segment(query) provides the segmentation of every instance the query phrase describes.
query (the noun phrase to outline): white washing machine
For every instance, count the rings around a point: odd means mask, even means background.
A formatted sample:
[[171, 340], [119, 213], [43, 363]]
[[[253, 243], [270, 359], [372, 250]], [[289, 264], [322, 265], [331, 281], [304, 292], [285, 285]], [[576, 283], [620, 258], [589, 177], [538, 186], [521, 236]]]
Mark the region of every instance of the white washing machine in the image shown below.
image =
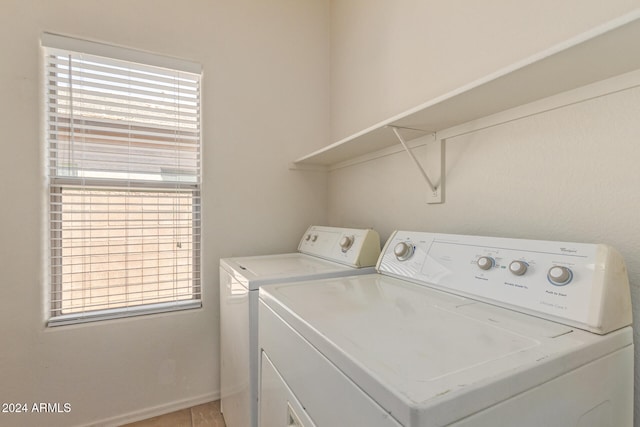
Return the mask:
[[260, 286], [267, 284], [351, 275], [372, 273], [380, 252], [380, 238], [376, 231], [369, 229], [353, 229], [317, 226], [311, 226], [302, 237], [296, 253], [259, 256], [226, 258], [220, 260], [221, 384], [221, 408], [227, 427], [257, 427], [259, 354], [258, 347], [258, 290]]
[[339, 427], [344, 426], [413, 426], [622, 427], [633, 426], [633, 347], [629, 285], [624, 261], [616, 251], [604, 245], [510, 239], [397, 231], [388, 241], [377, 265], [378, 274], [270, 285], [260, 289], [260, 316], [259, 337], [262, 369], [260, 427], [297, 426]]

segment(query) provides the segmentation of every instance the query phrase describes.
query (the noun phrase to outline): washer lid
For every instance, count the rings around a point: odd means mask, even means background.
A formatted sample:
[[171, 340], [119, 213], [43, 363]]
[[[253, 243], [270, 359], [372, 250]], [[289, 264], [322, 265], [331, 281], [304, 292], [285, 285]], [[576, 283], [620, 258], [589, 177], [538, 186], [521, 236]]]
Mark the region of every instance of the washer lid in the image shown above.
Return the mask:
[[374, 267], [364, 268], [356, 268], [300, 253], [283, 254], [245, 257], [224, 258], [220, 260], [221, 266], [252, 291], [265, 284], [306, 280], [318, 278], [342, 276], [354, 274], [362, 274], [374, 272]]
[[[517, 380], [516, 375], [537, 366], [548, 364], [600, 337], [570, 327], [388, 277], [373, 274], [364, 276], [261, 287], [260, 298], [365, 391], [404, 425], [411, 425], [412, 420], [434, 416], [434, 410], [453, 421], [464, 412], [476, 410], [501, 400], [518, 390], [543, 382], [545, 376], [539, 372]], [[548, 369], [546, 374], [552, 378], [573, 363], [585, 363], [584, 358], [576, 357]], [[438, 408], [441, 403], [461, 395], [475, 392], [478, 398], [465, 400], [465, 405], [456, 404]], [[514, 384], [494, 388], [487, 394], [487, 387], [508, 377]]]

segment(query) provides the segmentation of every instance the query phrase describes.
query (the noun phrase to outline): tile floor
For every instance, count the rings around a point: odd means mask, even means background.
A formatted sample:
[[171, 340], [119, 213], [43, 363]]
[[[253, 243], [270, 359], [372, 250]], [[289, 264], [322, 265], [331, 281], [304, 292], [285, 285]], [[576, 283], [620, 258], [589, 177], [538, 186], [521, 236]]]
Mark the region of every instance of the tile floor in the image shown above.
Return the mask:
[[218, 400], [178, 411], [125, 425], [120, 427], [226, 427], [220, 409], [220, 401]]

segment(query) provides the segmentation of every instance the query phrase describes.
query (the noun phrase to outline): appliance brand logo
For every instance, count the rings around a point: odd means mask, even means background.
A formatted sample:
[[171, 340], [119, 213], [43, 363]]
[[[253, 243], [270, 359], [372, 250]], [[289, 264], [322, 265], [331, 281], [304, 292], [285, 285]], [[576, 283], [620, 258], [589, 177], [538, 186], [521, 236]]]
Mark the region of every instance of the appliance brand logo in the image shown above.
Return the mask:
[[561, 247], [561, 249], [560, 247], [561, 252], [566, 253], [571, 253], [569, 254], [577, 253], [577, 249], [573, 249]]

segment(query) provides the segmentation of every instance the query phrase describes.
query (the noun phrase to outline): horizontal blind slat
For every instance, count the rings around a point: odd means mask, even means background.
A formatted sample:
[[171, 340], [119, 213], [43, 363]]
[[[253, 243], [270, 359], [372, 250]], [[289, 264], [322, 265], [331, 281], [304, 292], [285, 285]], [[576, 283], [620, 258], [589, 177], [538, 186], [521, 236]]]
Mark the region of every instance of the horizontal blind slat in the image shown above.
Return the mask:
[[89, 87], [100, 84], [115, 88], [134, 88], [143, 92], [155, 93], [180, 94], [188, 98], [195, 98], [198, 94], [198, 85], [193, 82], [180, 81], [173, 77], [169, 76], [166, 80], [162, 78], [151, 79], [142, 75], [137, 77], [127, 70], [116, 71], [98, 67], [88, 66], [84, 64], [76, 66], [69, 70], [68, 63], [59, 65], [50, 62], [47, 72], [47, 77], [52, 85], [67, 87], [74, 82], [81, 86]]
[[154, 191], [160, 189], [175, 192], [182, 192], [191, 190], [195, 191], [199, 189], [199, 175], [195, 177], [198, 181], [166, 181], [135, 179], [120, 179], [92, 177], [62, 176], [55, 176], [50, 172], [50, 187], [59, 187], [63, 186], [69, 189], [90, 187], [96, 189], [105, 189], [122, 191], [125, 189], [129, 189], [133, 191]]
[[[174, 128], [178, 130], [185, 129], [195, 129], [198, 122], [198, 118], [197, 114], [186, 111], [164, 111], [153, 107], [143, 108], [133, 107], [128, 104], [115, 105], [106, 106], [91, 102], [84, 101], [76, 102], [74, 106], [74, 116], [76, 119], [84, 117], [88, 120], [95, 119], [107, 119], [123, 121], [127, 120], [130, 124], [152, 124], [161, 126], [165, 123], [174, 122]], [[68, 120], [69, 116], [68, 105], [60, 104], [59, 109], [60, 113], [50, 113], [49, 118], [53, 123], [58, 118]], [[64, 99], [57, 97], [57, 101], [64, 102]]]
[[124, 86], [116, 84], [112, 84], [108, 81], [90, 81], [85, 78], [71, 74], [70, 78], [66, 77], [48, 78], [48, 85], [51, 90], [65, 91], [74, 90], [80, 90], [87, 94], [100, 95], [105, 95], [113, 99], [121, 99], [143, 100], [152, 104], [156, 102], [171, 103], [177, 107], [181, 105], [190, 106], [195, 106], [199, 98], [188, 93], [182, 92], [177, 89], [171, 92], [158, 90], [146, 89], [137, 85]]
[[[190, 92], [195, 96], [199, 96], [200, 80], [185, 74], [175, 73], [165, 73], [163, 74], [140, 71], [134, 68], [125, 69], [87, 61], [81, 62], [75, 59], [70, 62], [68, 57], [55, 56], [51, 56], [46, 59], [46, 78], [53, 82], [60, 81], [68, 81], [69, 77], [79, 73], [99, 79], [103, 79], [107, 80], [116, 79], [123, 81], [130, 79], [135, 82], [149, 84], [157, 88], [178, 88]], [[71, 65], [71, 74], [69, 74], [69, 68]]]
[[69, 95], [69, 91], [54, 90], [47, 94], [47, 99], [50, 103], [62, 106], [67, 106], [72, 99], [75, 105], [86, 106], [94, 105], [103, 108], [109, 108], [118, 109], [127, 108], [134, 112], [140, 112], [176, 115], [183, 117], [188, 117], [199, 118], [198, 105], [192, 106], [181, 105], [177, 109], [175, 103], [167, 103], [167, 104], [136, 101], [124, 98], [125, 99], [114, 98], [107, 96], [99, 96], [88, 94], [78, 90], [73, 90], [73, 96]]
[[[135, 156], [145, 156], [152, 159], [167, 159], [169, 160], [176, 157], [175, 153], [170, 150], [157, 150], [153, 148], [145, 147], [138, 147], [131, 150], [130, 155], [135, 158]], [[121, 149], [108, 146], [103, 146], [99, 144], [83, 144], [81, 148], [77, 148], [73, 151], [81, 150], [84, 154], [98, 154], [124, 156], [128, 154], [119, 151]], [[190, 163], [196, 164], [200, 158], [198, 151], [180, 151], [180, 160]], [[68, 153], [71, 149], [69, 146], [64, 146], [59, 148], [55, 148], [50, 151], [57, 157], [55, 158], [64, 158], [63, 155]]]
[[83, 59], [73, 54], [69, 55], [52, 55], [47, 58], [47, 70], [57, 75], [58, 72], [68, 70], [70, 66], [73, 69], [85, 70], [92, 73], [105, 76], [112, 75], [126, 75], [134, 79], [142, 81], [149, 81], [155, 84], [163, 84], [168, 87], [172, 87], [177, 85], [187, 87], [199, 87], [199, 79], [195, 75], [173, 70], [160, 70], [156, 68], [148, 68], [146, 71], [140, 67], [122, 67], [121, 63], [111, 62], [107, 59], [103, 58], [93, 60], [88, 56]]
[[147, 66], [139, 63], [133, 63], [114, 60], [108, 58], [70, 52], [64, 55], [51, 54], [46, 57], [46, 65], [48, 74], [54, 77], [58, 75], [68, 75], [69, 68], [74, 72], [85, 72], [95, 75], [101, 75], [105, 77], [114, 76], [125, 76], [135, 81], [147, 82], [153, 85], [163, 85], [167, 87], [186, 87], [199, 88], [200, 84], [199, 75], [180, 71]]
[[97, 100], [95, 99], [103, 98], [107, 102], [117, 105], [147, 105], [153, 108], [161, 108], [165, 110], [174, 110], [184, 111], [187, 113], [193, 113], [192, 110], [198, 111], [200, 106], [200, 99], [196, 98], [188, 102], [177, 102], [174, 100], [153, 99], [153, 100], [136, 97], [121, 96], [117, 94], [108, 93], [82, 88], [73, 88], [72, 95], [68, 89], [61, 90], [62, 88], [50, 85], [48, 85], [48, 90], [47, 97], [53, 100], [62, 100], [66, 98], [82, 103], [85, 99]]
[[[157, 124], [151, 127], [146, 123], [125, 122], [113, 119], [103, 118], [93, 118], [87, 119], [75, 117], [72, 122], [69, 116], [58, 115], [50, 114], [50, 130], [62, 133], [60, 129], [79, 133], [92, 131], [97, 136], [102, 136], [105, 141], [109, 141], [112, 136], [125, 135], [127, 138], [145, 136], [150, 136], [166, 142], [180, 142], [180, 138], [191, 139], [195, 141], [199, 141], [199, 128], [195, 128], [180, 127], [179, 122], [174, 125], [161, 124]], [[153, 142], [154, 138], [149, 138]], [[81, 139], [77, 142], [81, 143]]]
[[101, 159], [99, 153], [90, 153], [84, 158], [76, 162], [64, 163], [65, 157], [60, 157], [61, 169], [56, 175], [68, 176], [70, 170], [84, 171], [89, 172], [127, 172], [133, 174], [138, 173], [167, 174], [184, 176], [184, 177], [197, 175], [198, 162], [192, 159], [173, 160], [173, 163], [166, 157], [162, 162], [160, 157], [156, 157], [157, 162], [154, 163], [142, 161], [141, 156], [131, 156], [115, 154], [110, 154], [108, 160]]

